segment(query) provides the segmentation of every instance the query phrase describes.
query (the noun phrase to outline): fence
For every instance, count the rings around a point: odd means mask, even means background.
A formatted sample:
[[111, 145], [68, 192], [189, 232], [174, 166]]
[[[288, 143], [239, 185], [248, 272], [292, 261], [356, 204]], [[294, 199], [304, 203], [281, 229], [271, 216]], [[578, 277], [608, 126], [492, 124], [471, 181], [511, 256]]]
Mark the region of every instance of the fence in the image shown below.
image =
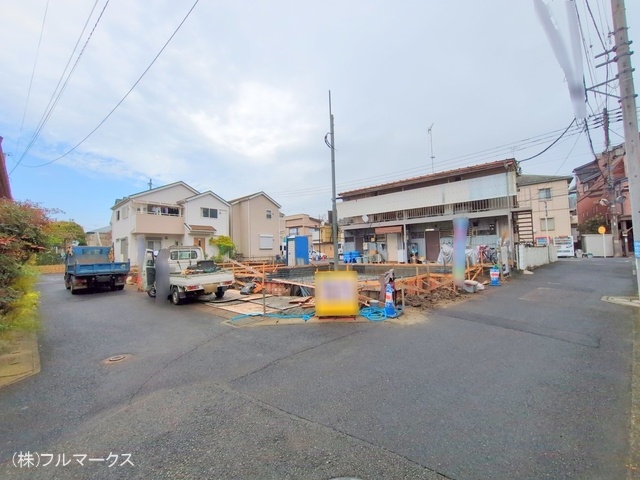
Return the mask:
[[525, 270], [554, 262], [558, 260], [556, 247], [552, 245], [548, 246], [531, 246], [531, 247], [520, 244], [518, 247], [518, 257], [517, 262], [519, 270]]

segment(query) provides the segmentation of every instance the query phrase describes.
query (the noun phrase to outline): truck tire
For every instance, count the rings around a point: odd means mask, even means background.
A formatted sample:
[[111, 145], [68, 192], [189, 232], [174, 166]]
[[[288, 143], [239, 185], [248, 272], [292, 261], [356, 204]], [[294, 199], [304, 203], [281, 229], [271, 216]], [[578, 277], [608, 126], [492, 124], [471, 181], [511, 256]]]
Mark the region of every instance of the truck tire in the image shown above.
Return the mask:
[[182, 302], [180, 298], [178, 288], [174, 286], [171, 292], [171, 300], [174, 305], [180, 305]]
[[226, 290], [222, 287], [218, 287], [215, 292], [215, 298], [218, 299], [222, 299], [224, 295], [225, 291]]
[[67, 274], [66, 276], [65, 274], [64, 279], [65, 287], [68, 291], [71, 288], [70, 285]]
[[74, 288], [74, 278], [75, 277], [71, 276], [69, 278], [69, 283], [70, 287], [69, 288], [72, 295], [73, 295], [77, 294], [78, 290]]
[[116, 290], [120, 291], [124, 289], [125, 286], [123, 285], [118, 285], [116, 288]]
[[156, 298], [156, 291], [155, 287], [152, 287], [151, 289], [147, 291], [148, 296], [152, 298]]

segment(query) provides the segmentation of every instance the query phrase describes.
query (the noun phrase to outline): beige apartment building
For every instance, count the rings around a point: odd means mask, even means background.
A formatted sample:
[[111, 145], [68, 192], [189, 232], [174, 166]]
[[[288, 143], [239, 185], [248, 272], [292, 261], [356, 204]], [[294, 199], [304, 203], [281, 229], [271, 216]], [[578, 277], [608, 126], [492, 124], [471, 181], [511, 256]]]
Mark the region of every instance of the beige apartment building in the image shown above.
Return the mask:
[[535, 243], [541, 245], [549, 243], [555, 237], [572, 235], [571, 219], [568, 188], [573, 176], [522, 175], [517, 179], [517, 191], [518, 205], [522, 208], [530, 208], [533, 216], [533, 230]]

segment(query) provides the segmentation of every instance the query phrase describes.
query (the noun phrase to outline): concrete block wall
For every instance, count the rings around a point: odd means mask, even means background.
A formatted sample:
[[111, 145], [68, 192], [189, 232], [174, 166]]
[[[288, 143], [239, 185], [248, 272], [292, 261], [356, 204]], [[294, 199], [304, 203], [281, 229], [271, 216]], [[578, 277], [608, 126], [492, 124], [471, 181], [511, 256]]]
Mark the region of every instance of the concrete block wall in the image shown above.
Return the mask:
[[518, 269], [523, 270], [533, 268], [551, 263], [557, 261], [557, 251], [556, 247], [552, 245], [550, 246], [528, 247], [522, 244], [518, 246]]

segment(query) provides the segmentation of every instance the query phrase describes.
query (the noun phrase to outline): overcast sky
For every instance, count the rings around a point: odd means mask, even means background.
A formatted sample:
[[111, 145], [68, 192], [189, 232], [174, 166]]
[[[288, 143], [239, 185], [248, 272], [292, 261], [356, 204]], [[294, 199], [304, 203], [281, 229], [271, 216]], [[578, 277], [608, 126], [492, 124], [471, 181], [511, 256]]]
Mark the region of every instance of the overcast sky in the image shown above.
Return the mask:
[[[263, 190], [281, 205], [285, 214], [305, 213], [321, 217], [331, 208], [330, 150], [323, 141], [329, 129], [328, 90], [331, 94], [335, 124], [337, 193], [365, 186], [512, 157], [520, 161], [541, 151], [560, 135], [574, 117], [566, 80], [534, 9], [533, 0], [451, 0], [234, 1], [200, 0], [161, 54], [154, 60], [193, 6], [195, 0], [4, 0], [0, 33], [0, 129], [14, 197], [64, 211], [55, 218], [75, 220], [88, 230], [108, 225], [114, 200], [156, 186], [182, 180], [200, 191], [210, 190], [228, 200]], [[610, 0], [576, 0], [585, 43], [584, 74], [587, 87], [607, 80], [607, 72], [594, 57], [613, 45]], [[576, 126], [550, 151], [522, 164], [524, 174], [566, 175], [593, 158], [586, 135]], [[640, 42], [640, 1], [626, 0], [630, 39]], [[589, 94], [588, 115], [619, 108], [616, 98]], [[548, 1], [561, 34], [568, 32], [563, 0]], [[604, 130], [589, 119], [594, 151], [604, 150]], [[622, 123], [613, 118], [611, 142], [622, 143]], [[614, 65], [608, 79], [618, 73]]]

